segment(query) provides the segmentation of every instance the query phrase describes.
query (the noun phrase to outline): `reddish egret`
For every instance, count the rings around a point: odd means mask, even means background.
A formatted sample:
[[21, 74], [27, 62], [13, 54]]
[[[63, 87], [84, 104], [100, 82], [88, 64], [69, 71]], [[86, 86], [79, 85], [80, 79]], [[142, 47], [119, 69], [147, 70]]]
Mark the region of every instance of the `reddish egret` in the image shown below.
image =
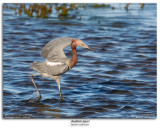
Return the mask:
[[[63, 100], [63, 98], [61, 92], [60, 83], [61, 75], [72, 69], [76, 64], [77, 62], [77, 54], [76, 47], [78, 46], [86, 48], [91, 50], [95, 50], [93, 49], [92, 49], [88, 46], [81, 40], [67, 37], [62, 37], [64, 38], [57, 38], [52, 40], [45, 45], [42, 49], [41, 53], [41, 57], [45, 58], [46, 60], [43, 62], [35, 62], [30, 65], [32, 69], [38, 72], [38, 74], [31, 75], [30, 77], [34, 85], [39, 96], [38, 98], [39, 100], [41, 99], [41, 95], [33, 79], [33, 76], [40, 75], [43, 77], [47, 77], [51, 78], [56, 81], [58, 86], [60, 97], [61, 100]], [[72, 58], [67, 58], [63, 50], [70, 45], [71, 45], [72, 53]]]

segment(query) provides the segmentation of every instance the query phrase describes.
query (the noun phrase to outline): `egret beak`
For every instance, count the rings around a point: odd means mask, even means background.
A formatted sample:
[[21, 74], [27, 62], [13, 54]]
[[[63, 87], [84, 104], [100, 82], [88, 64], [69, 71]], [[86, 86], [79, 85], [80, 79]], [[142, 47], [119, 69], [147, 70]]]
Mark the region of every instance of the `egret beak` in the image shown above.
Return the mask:
[[88, 47], [90, 46], [85, 45], [83, 46], [81, 47], [83, 47], [95, 52], [96, 52], [96, 50], [92, 48]]

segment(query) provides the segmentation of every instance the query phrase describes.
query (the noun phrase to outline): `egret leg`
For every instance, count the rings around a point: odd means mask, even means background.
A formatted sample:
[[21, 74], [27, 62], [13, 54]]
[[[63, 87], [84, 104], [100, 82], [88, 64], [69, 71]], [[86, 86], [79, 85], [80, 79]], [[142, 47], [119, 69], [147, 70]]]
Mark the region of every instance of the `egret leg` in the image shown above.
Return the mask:
[[61, 102], [63, 99], [61, 92], [60, 83], [61, 76], [59, 76], [56, 80], [58, 87], [60, 96]]
[[41, 95], [33, 79], [33, 76], [36, 76], [40, 74], [33, 74], [35, 75], [31, 75], [30, 78], [32, 81], [32, 82], [34, 85], [39, 96], [39, 99], [41, 99]]

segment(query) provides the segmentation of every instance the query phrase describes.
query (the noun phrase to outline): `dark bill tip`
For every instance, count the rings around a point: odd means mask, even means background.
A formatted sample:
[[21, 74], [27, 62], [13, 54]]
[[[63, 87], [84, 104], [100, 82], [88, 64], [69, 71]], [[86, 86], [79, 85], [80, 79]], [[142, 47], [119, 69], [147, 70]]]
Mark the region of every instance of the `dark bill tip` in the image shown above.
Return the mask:
[[89, 47], [88, 49], [92, 51], [96, 52], [96, 49], [94, 49]]

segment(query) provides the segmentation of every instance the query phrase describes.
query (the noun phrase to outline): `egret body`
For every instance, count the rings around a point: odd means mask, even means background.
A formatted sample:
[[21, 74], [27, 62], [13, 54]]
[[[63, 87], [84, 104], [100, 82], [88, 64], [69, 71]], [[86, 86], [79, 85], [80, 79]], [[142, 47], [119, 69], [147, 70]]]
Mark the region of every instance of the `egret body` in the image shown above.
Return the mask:
[[[45, 45], [42, 49], [41, 53], [41, 57], [45, 58], [46, 60], [42, 62], [35, 62], [30, 65], [32, 69], [38, 72], [38, 74], [31, 75], [30, 77], [34, 85], [39, 96], [38, 98], [39, 100], [41, 99], [41, 95], [33, 79], [33, 76], [40, 75], [43, 77], [47, 77], [51, 78], [56, 81], [58, 86], [60, 97], [61, 100], [63, 100], [63, 98], [61, 92], [60, 83], [61, 75], [72, 69], [77, 63], [77, 54], [76, 47], [78, 46], [86, 48], [91, 50], [95, 50], [93, 49], [92, 49], [88, 46], [81, 40], [68, 37], [63, 37], [61, 38], [57, 38], [52, 40]], [[72, 58], [67, 58], [65, 54], [64, 53], [64, 49], [71, 45], [72, 53]]]

